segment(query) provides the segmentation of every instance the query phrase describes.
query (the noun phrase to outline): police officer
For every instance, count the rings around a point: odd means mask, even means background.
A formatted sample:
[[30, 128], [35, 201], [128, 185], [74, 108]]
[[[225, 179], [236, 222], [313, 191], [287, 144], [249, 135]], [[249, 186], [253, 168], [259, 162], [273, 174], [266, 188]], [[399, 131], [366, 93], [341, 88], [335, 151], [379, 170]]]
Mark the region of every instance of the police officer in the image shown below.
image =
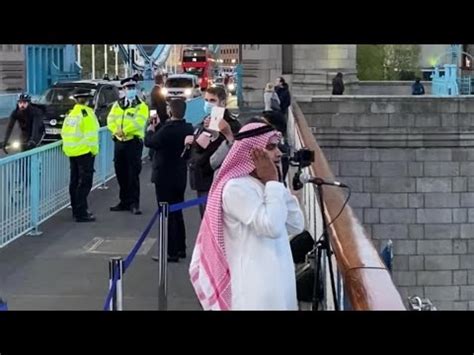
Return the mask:
[[7, 146], [13, 129], [16, 122], [18, 122], [21, 130], [21, 134], [22, 150], [28, 150], [36, 147], [41, 141], [44, 135], [43, 113], [39, 108], [35, 107], [31, 104], [31, 97], [27, 94], [24, 93], [19, 95], [16, 109], [11, 113], [9, 122], [6, 131], [4, 142], [4, 146]]
[[94, 168], [94, 160], [99, 151], [99, 124], [96, 116], [94, 112], [87, 104], [88, 100], [93, 96], [90, 91], [82, 90], [78, 90], [73, 96], [77, 103], [65, 118], [61, 132], [61, 136], [63, 140], [63, 151], [70, 159], [70, 183], [69, 188], [73, 217], [78, 222], [92, 222], [96, 220], [92, 214], [88, 212], [87, 197], [92, 187]]
[[146, 103], [140, 100], [137, 94], [137, 83], [132, 78], [128, 78], [121, 81], [125, 94], [123, 98], [115, 102], [107, 118], [107, 125], [112, 134], [115, 143], [114, 152], [114, 161], [115, 171], [119, 185], [120, 191], [119, 195], [120, 201], [117, 205], [110, 208], [111, 211], [121, 211], [130, 210], [134, 215], [142, 214], [139, 208], [140, 190], [140, 182], [139, 177], [141, 170], [141, 159], [143, 147], [143, 141], [146, 123], [149, 118], [149, 109]]

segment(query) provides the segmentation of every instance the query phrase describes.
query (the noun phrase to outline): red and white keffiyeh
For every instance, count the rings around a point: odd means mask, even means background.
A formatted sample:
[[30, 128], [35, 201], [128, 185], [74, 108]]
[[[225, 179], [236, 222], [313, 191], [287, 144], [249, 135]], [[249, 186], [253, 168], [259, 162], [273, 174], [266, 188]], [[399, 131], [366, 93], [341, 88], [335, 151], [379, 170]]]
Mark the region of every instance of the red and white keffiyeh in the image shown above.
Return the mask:
[[[223, 220], [222, 193], [225, 185], [229, 180], [249, 175], [255, 168], [251, 155], [251, 151], [254, 147], [263, 149], [274, 139], [278, 140], [280, 134], [275, 130], [266, 133], [235, 141], [212, 184], [208, 197], [206, 209], [198, 234], [189, 270], [191, 281], [200, 302], [204, 310], [228, 310], [232, 309], [231, 277], [226, 255], [223, 232]], [[252, 123], [244, 126], [239, 132], [244, 132], [265, 126], [263, 123]]]

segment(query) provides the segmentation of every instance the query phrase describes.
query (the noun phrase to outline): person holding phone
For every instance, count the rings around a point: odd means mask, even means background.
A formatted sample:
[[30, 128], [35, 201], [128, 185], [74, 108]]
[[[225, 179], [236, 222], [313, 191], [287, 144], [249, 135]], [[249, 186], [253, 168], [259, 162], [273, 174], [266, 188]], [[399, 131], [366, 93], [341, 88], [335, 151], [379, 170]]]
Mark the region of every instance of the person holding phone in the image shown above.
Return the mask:
[[[189, 179], [191, 188], [196, 191], [198, 197], [207, 195], [212, 184], [214, 172], [210, 164], [210, 158], [215, 152], [226, 137], [219, 132], [210, 130], [209, 127], [211, 120], [212, 111], [214, 107], [225, 108], [226, 106], [227, 95], [225, 89], [221, 87], [211, 87], [207, 89], [204, 98], [204, 110], [207, 114], [202, 123], [196, 129], [194, 135], [187, 137], [185, 143], [190, 146], [189, 175]], [[241, 126], [239, 122], [232, 116], [228, 110], [224, 110], [223, 119], [228, 123], [233, 132], [238, 132]], [[200, 213], [202, 218], [206, 207], [205, 204], [199, 206]]]

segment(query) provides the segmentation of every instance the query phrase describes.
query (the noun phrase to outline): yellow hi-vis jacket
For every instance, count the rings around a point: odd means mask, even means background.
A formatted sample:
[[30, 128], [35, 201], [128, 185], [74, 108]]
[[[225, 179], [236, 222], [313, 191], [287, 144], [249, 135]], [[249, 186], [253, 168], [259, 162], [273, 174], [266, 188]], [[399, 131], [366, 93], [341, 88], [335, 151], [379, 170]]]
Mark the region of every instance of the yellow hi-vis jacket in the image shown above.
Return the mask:
[[[107, 118], [107, 126], [114, 137], [121, 141], [128, 141], [137, 137], [143, 140], [144, 136], [146, 123], [149, 118], [149, 109], [146, 103], [141, 101], [135, 106], [130, 106], [124, 109], [120, 106], [118, 101], [114, 103], [114, 104]], [[120, 130], [123, 132], [123, 137], [120, 137], [115, 134]]]
[[63, 142], [63, 150], [66, 156], [71, 157], [75, 157], [90, 153], [95, 156], [99, 151], [99, 129], [100, 127], [96, 116], [93, 110], [86, 105], [76, 104], [66, 117], [62, 125], [61, 135]]

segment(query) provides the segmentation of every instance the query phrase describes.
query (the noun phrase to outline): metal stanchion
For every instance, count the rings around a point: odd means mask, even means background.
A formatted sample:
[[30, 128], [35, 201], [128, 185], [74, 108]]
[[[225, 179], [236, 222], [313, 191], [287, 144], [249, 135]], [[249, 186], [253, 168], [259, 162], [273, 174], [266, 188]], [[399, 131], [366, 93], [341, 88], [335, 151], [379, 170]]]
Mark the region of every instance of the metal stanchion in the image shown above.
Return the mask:
[[8, 309], [7, 304], [8, 303], [1, 298], [0, 299], [0, 311], [7, 311]]
[[164, 202], [160, 202], [159, 205], [160, 212], [159, 216], [158, 231], [158, 255], [159, 259], [158, 284], [158, 310], [167, 310], [167, 260], [168, 238], [168, 223], [169, 207], [168, 203]]
[[114, 257], [109, 260], [109, 290], [112, 286], [114, 278], [117, 278], [117, 282], [114, 294], [113, 293], [112, 299], [110, 303], [109, 310], [116, 311], [123, 311], [123, 262], [122, 257]]

